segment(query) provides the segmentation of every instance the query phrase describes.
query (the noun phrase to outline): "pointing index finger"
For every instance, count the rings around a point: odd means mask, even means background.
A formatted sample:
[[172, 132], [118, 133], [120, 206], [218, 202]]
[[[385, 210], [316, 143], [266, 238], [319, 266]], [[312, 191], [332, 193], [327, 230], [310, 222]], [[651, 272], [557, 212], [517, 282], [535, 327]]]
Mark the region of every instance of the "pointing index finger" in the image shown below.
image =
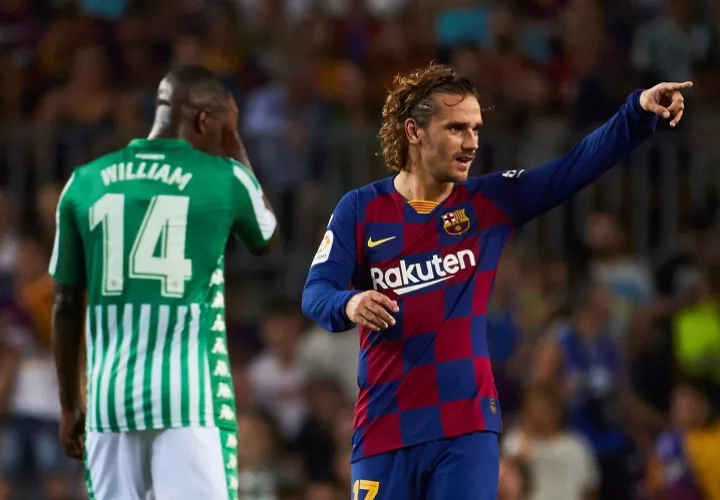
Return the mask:
[[687, 81], [683, 82], [676, 82], [666, 83], [664, 87], [665, 90], [668, 90], [673, 91], [687, 89], [692, 88], [694, 84], [693, 83], [692, 81]]

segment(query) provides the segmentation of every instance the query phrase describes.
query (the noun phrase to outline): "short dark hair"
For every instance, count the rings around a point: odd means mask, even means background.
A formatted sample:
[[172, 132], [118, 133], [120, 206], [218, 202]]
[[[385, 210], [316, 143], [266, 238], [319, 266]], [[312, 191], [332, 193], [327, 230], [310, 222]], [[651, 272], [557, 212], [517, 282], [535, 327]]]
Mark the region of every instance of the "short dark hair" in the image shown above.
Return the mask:
[[382, 145], [382, 149], [386, 165], [394, 171], [399, 171], [406, 167], [408, 159], [408, 141], [405, 134], [404, 123], [409, 118], [414, 118], [421, 127], [427, 126], [435, 111], [435, 107], [432, 97], [436, 93], [462, 96], [469, 95], [477, 97], [476, 88], [468, 78], [459, 76], [452, 67], [445, 65], [430, 64], [429, 66], [404, 74], [397, 75], [394, 80], [394, 84], [387, 98], [382, 111], [383, 122], [378, 136]]
[[222, 101], [231, 94], [220, 78], [211, 70], [201, 65], [193, 64], [188, 64], [177, 67], [168, 72], [164, 79], [173, 85], [177, 91], [191, 101], [204, 100]]

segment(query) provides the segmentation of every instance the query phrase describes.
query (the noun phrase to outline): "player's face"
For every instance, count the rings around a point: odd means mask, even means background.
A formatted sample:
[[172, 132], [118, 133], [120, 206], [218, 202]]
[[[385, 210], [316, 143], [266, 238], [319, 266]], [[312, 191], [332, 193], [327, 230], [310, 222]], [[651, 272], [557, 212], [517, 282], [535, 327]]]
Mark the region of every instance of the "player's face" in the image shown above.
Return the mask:
[[433, 97], [437, 104], [437, 111], [421, 136], [422, 156], [422, 164], [438, 182], [461, 182], [466, 180], [478, 147], [478, 133], [482, 123], [482, 117], [480, 105], [475, 97], [471, 95], [466, 96], [439, 94]]

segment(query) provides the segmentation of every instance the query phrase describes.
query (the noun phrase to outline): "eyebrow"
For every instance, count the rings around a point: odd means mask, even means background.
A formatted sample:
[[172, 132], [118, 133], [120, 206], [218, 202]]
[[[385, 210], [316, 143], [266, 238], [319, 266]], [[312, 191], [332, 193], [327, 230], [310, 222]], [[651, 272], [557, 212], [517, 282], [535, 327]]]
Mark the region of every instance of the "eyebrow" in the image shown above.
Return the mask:
[[[458, 127], [465, 128], [470, 126], [471, 124], [470, 122], [466, 122], [452, 121], [454, 122], [449, 122], [444, 126], [447, 128], [453, 128]], [[475, 127], [482, 127], [484, 123], [480, 122], [479, 121]]]

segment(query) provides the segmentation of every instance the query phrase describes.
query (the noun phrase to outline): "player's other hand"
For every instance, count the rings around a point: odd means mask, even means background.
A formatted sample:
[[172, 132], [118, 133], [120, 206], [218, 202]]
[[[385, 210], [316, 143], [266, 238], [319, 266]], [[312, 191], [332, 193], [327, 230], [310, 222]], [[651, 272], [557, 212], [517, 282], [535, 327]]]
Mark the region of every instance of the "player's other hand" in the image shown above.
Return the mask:
[[85, 413], [79, 410], [74, 411], [63, 411], [61, 417], [59, 432], [60, 441], [68, 457], [79, 460], [83, 460], [84, 444], [85, 420]]
[[681, 91], [691, 88], [694, 83], [690, 81], [680, 83], [672, 82], [666, 82], [660, 83], [651, 88], [644, 91], [640, 96], [640, 104], [643, 109], [647, 111], [652, 112], [665, 119], [670, 119], [670, 126], [675, 127], [682, 117], [684, 112], [684, 98]]
[[374, 331], [378, 331], [386, 329], [390, 326], [394, 325], [396, 321], [392, 316], [389, 311], [398, 312], [399, 310], [397, 303], [381, 293], [370, 290], [354, 295], [348, 302], [346, 306], [346, 316], [353, 322]]

